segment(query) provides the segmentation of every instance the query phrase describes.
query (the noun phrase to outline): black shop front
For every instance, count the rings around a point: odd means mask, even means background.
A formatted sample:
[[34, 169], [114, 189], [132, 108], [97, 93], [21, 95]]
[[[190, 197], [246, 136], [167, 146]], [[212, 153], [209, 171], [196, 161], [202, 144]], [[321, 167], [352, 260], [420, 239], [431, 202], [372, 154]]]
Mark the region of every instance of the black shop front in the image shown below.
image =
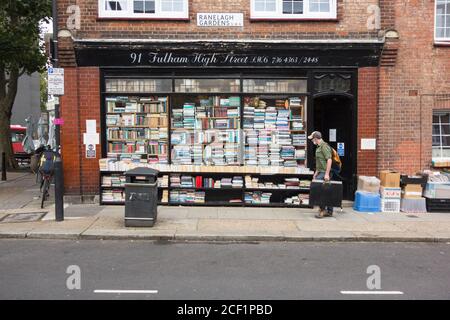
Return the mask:
[[314, 165], [314, 147], [305, 137], [314, 130], [322, 131], [325, 140], [339, 152], [343, 161], [342, 176], [346, 198], [351, 198], [355, 188], [357, 162], [358, 68], [378, 66], [382, 42], [345, 43], [335, 42], [312, 43], [279, 41], [269, 42], [219, 42], [197, 41], [149, 42], [77, 40], [75, 46], [77, 67], [99, 67], [101, 76], [101, 164], [100, 191], [102, 203], [123, 203], [121, 182], [123, 172], [136, 166], [150, 166], [160, 170], [160, 201], [164, 204], [189, 205], [308, 206], [308, 190]]

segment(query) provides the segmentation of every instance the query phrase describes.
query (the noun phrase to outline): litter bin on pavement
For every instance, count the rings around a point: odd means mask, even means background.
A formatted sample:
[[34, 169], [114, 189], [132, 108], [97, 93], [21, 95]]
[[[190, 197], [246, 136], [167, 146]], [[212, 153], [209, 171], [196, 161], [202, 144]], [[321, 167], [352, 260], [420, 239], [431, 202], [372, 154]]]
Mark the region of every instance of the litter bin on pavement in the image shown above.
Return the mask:
[[149, 168], [136, 168], [126, 172], [125, 195], [125, 227], [152, 227], [156, 221], [157, 217], [158, 189], [157, 180], [159, 172], [160, 171]]

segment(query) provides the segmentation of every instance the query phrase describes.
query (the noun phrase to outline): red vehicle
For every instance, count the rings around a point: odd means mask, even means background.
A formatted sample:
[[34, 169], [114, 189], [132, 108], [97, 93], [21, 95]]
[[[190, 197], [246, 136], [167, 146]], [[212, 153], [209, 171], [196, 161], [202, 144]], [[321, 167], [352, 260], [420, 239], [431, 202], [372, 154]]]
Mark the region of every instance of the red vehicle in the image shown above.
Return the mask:
[[16, 159], [21, 162], [29, 162], [30, 156], [30, 155], [25, 152], [22, 145], [22, 141], [24, 140], [26, 133], [26, 127], [25, 127], [18, 125], [11, 125], [10, 127], [13, 152]]

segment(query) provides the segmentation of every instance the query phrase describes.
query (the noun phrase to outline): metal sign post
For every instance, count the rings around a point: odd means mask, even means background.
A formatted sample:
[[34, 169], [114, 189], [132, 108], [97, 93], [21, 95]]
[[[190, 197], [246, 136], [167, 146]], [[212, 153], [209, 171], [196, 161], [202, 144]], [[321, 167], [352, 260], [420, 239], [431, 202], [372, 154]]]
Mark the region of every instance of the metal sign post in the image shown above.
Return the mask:
[[[57, 102], [55, 105], [55, 119], [60, 119], [59, 96], [64, 94], [64, 69], [57, 68], [58, 66], [58, 23], [57, 4], [57, 0], [52, 0], [53, 26], [54, 58], [52, 57], [54, 68], [49, 68], [49, 73], [48, 86], [49, 94], [56, 94]], [[64, 190], [63, 173], [62, 158], [60, 152], [61, 141], [60, 140], [60, 127], [61, 121], [55, 121], [55, 132], [56, 152], [57, 154], [55, 162], [55, 221], [64, 221]]]

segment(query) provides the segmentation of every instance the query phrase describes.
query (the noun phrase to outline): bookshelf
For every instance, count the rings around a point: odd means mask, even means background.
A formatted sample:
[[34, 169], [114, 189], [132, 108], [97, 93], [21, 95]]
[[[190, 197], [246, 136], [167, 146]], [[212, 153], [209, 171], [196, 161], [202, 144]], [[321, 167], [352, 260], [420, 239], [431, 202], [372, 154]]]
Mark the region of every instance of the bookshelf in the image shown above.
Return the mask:
[[278, 95], [255, 95], [244, 97], [243, 127], [245, 136], [244, 159], [246, 165], [270, 166], [297, 167], [299, 166], [306, 167], [306, 139], [304, 111], [305, 107], [305, 98], [299, 97], [293, 97]]
[[168, 97], [159, 97], [155, 96], [145, 97], [123, 96], [110, 96], [105, 98], [106, 110], [106, 127], [107, 149], [108, 157], [115, 157], [119, 159], [123, 159], [127, 158], [138, 159], [143, 162], [163, 164], [168, 162]]
[[[312, 178], [312, 173], [296, 174], [271, 174], [223, 172], [186, 172], [160, 171], [158, 179], [158, 190], [159, 205], [218, 206], [253, 206], [310, 208], [309, 203], [309, 185]], [[125, 195], [124, 183], [125, 179], [124, 172], [110, 171], [101, 171], [100, 180], [101, 192], [100, 201], [101, 205], [124, 205]]]
[[159, 184], [159, 205], [213, 206], [309, 207], [309, 186], [313, 173], [307, 168], [306, 153], [306, 79], [190, 79], [106, 79], [104, 99], [104, 130], [106, 158], [100, 160], [100, 204], [125, 204], [124, 172], [138, 166], [151, 167], [160, 171]]
[[239, 157], [240, 143], [241, 139], [240, 134], [240, 116], [241, 98], [238, 96], [216, 95], [192, 95], [174, 97], [173, 107], [171, 111], [171, 159], [173, 164], [180, 164], [187, 165], [191, 164], [200, 165], [210, 165], [223, 166], [240, 164]]

